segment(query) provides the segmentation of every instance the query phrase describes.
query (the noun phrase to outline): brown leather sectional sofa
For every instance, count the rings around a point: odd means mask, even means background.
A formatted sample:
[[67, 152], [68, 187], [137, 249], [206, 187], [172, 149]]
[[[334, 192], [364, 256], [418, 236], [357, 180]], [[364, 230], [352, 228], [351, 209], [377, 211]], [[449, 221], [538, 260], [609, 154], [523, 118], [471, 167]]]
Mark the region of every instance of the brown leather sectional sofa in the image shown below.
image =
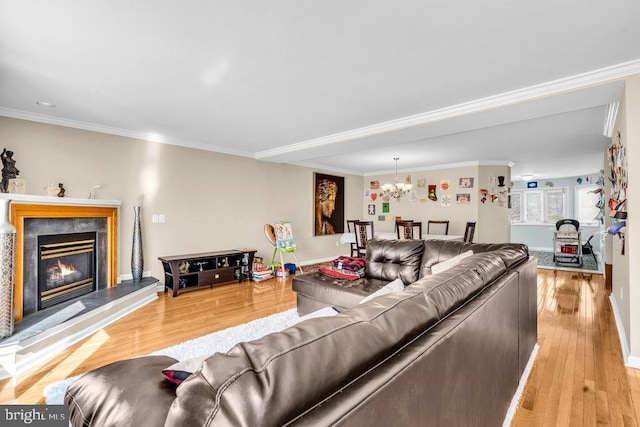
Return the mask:
[[[70, 386], [65, 400], [70, 406], [71, 425], [260, 426], [264, 425], [421, 426], [501, 426], [537, 339], [536, 298], [536, 259], [529, 257], [526, 246], [513, 244], [487, 245], [445, 241], [371, 242], [368, 251], [367, 277], [359, 287], [340, 286], [341, 313], [333, 317], [310, 319], [285, 330], [248, 343], [240, 343], [226, 354], [217, 353], [205, 360], [201, 369], [176, 388], [163, 381], [159, 370], [172, 362], [154, 357], [131, 359], [95, 370]], [[360, 305], [350, 302], [373, 291], [377, 282], [398, 277], [411, 281], [403, 291], [379, 297]], [[430, 275], [430, 267], [469, 249], [475, 253], [441, 274]], [[311, 292], [310, 274], [295, 278], [307, 292]], [[313, 294], [326, 301], [329, 290], [322, 290]]]

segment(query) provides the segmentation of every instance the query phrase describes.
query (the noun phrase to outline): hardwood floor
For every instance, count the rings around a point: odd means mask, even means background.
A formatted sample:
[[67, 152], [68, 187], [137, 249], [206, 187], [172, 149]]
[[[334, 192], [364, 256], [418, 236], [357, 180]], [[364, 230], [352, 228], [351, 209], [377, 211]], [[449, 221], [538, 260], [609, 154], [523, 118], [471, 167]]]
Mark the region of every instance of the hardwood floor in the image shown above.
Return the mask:
[[602, 275], [538, 269], [538, 354], [511, 426], [581, 426], [596, 425], [637, 426], [640, 408], [640, 371], [624, 366], [615, 323]]
[[[640, 412], [640, 371], [624, 367], [614, 320], [602, 276], [598, 274], [589, 275], [562, 271], [538, 270], [539, 352], [513, 420], [512, 426], [621, 425], [637, 425]], [[144, 354], [221, 329], [295, 307], [295, 299], [290, 279], [257, 283], [233, 284], [181, 294], [176, 299], [165, 293], [159, 299], [68, 349], [44, 365], [12, 379], [0, 382], [0, 403], [44, 403], [42, 393], [46, 385], [117, 360]]]

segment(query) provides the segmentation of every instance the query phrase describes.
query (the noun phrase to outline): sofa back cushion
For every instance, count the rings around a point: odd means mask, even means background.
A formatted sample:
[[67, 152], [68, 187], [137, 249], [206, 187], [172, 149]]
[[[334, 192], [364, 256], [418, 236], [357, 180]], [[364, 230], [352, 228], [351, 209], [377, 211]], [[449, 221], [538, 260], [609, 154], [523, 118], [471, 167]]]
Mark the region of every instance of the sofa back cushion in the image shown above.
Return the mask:
[[186, 380], [177, 388], [177, 396], [170, 409], [166, 426], [196, 425], [232, 425], [237, 426], [282, 425], [298, 416], [311, 406], [327, 398], [387, 357], [403, 345], [439, 320], [435, 305], [421, 293], [404, 291], [377, 298], [334, 317], [308, 320], [278, 333], [274, 333], [252, 342], [238, 344], [226, 354], [215, 354], [204, 361], [201, 369]]
[[[86, 373], [69, 385], [65, 393], [64, 402], [69, 408], [69, 426], [160, 426], [164, 424], [169, 408], [175, 398], [175, 385], [165, 379], [161, 370], [178, 361], [168, 356], [155, 355], [128, 359], [112, 363]], [[47, 425], [47, 423], [35, 423], [34, 425]], [[16, 425], [23, 425], [22, 423], [10, 423]], [[24, 425], [30, 425], [26, 421]]]
[[448, 270], [462, 260], [469, 256], [473, 255], [473, 252], [469, 250], [453, 257], [445, 261], [432, 265], [431, 268], [432, 274], [437, 274], [444, 271]]
[[421, 278], [432, 274], [431, 267], [436, 264], [443, 262], [460, 254], [470, 250], [475, 254], [489, 252], [493, 252], [499, 255], [503, 260], [508, 270], [509, 269], [529, 258], [528, 248], [525, 244], [511, 243], [492, 244], [474, 243], [468, 243], [459, 241], [447, 240], [427, 240], [423, 243], [425, 247], [421, 263], [419, 277]]
[[410, 292], [423, 292], [428, 299], [434, 302], [438, 310], [438, 314], [443, 318], [463, 304], [486, 286], [492, 283], [507, 271], [506, 265], [500, 256], [493, 252], [475, 254], [464, 259], [449, 269], [438, 274], [426, 276], [405, 289]]
[[402, 279], [404, 284], [408, 285], [414, 282], [419, 278], [421, 262], [424, 250], [424, 245], [422, 240], [395, 240], [373, 239], [368, 242], [366, 255], [365, 276], [369, 278], [392, 281], [398, 278]]

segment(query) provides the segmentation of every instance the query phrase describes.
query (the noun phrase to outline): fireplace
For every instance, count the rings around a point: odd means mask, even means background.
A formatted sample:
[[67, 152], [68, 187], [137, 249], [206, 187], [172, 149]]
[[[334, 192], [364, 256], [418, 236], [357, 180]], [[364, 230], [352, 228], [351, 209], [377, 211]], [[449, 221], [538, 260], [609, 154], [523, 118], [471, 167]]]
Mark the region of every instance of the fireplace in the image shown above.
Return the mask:
[[28, 218], [24, 220], [23, 269], [23, 288], [22, 303], [24, 315], [28, 315], [89, 293], [108, 287], [108, 224], [105, 218], [88, 218], [72, 217], [70, 218]]
[[92, 292], [96, 289], [96, 244], [97, 236], [95, 231], [85, 233], [75, 233], [44, 235], [38, 236], [38, 311]]
[[39, 301], [40, 285], [38, 279], [38, 271], [40, 267], [38, 237], [57, 234], [93, 233], [95, 241], [94, 252], [95, 259], [93, 275], [94, 279], [93, 290], [98, 291], [117, 285], [117, 252], [118, 218], [120, 201], [94, 200], [18, 195], [11, 195], [10, 214], [11, 223], [16, 227], [16, 258], [14, 300], [14, 319], [18, 321], [39, 311]]

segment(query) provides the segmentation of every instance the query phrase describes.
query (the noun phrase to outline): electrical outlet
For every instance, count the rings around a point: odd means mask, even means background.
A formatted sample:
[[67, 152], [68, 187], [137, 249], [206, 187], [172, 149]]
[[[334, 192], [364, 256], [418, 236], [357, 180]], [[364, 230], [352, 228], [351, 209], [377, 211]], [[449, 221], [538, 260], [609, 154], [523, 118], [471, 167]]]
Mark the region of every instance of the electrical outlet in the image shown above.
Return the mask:
[[158, 214], [158, 222], [161, 223], [165, 223], [165, 215], [163, 214]]
[[159, 220], [158, 215], [159, 214], [153, 214], [152, 217], [152, 223], [158, 223]]

